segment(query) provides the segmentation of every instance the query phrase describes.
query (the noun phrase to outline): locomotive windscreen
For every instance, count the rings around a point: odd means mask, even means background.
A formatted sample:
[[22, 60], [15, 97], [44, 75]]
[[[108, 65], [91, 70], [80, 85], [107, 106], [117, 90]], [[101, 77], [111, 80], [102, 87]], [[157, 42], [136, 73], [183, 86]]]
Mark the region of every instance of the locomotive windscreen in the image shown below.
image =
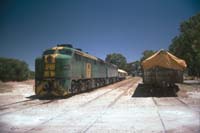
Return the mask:
[[68, 49], [62, 49], [58, 51], [59, 53], [59, 54], [72, 55], [72, 51]]
[[61, 49], [57, 51], [55, 50], [47, 50], [42, 54], [44, 55], [55, 54], [55, 53], [67, 55], [72, 55], [72, 51], [68, 49]]
[[55, 52], [55, 50], [47, 50], [42, 54], [45, 55], [54, 54]]

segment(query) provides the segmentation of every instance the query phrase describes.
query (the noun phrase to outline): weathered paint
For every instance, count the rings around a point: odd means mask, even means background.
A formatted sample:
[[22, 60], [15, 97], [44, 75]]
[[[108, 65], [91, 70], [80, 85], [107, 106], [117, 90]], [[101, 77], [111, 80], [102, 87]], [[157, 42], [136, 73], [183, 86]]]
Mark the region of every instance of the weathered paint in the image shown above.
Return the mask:
[[93, 60], [98, 60], [98, 58], [94, 56], [84, 53], [80, 51], [75, 50], [77, 51], [74, 52], [84, 57], [89, 58]]

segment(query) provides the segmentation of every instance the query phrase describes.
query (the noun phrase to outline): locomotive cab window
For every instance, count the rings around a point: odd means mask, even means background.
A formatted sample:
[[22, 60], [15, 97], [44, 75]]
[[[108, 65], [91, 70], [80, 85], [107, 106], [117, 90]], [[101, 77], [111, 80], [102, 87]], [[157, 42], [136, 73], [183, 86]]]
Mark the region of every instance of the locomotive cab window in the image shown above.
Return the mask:
[[55, 52], [55, 50], [47, 50], [42, 54], [45, 55], [54, 54]]
[[67, 49], [63, 49], [59, 50], [59, 53], [62, 54], [68, 55], [72, 55], [72, 51]]

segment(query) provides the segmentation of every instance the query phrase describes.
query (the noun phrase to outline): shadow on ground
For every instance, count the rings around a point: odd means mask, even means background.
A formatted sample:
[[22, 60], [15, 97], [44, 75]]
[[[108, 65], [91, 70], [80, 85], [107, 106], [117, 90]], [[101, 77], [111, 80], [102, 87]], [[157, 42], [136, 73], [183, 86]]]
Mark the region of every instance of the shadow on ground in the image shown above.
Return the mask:
[[60, 96], [48, 96], [40, 97], [36, 95], [32, 95], [28, 97], [25, 97], [31, 100], [39, 99], [40, 100], [56, 100], [68, 98], [74, 95]]
[[77, 93], [71, 94], [66, 95], [68, 96], [54, 96], [50, 94], [50, 95], [43, 96], [41, 97], [36, 95], [32, 95], [28, 97], [25, 97], [31, 100], [39, 99], [40, 100], [53, 100], [66, 99], [75, 95], [78, 95], [84, 93], [89, 93], [93, 91], [101, 88], [102, 87], [97, 87], [89, 90], [85, 90]]
[[177, 94], [175, 94], [179, 91], [179, 87], [177, 85], [166, 87], [157, 87], [152, 85], [142, 84], [138, 84], [134, 93], [132, 96], [133, 97], [177, 97]]

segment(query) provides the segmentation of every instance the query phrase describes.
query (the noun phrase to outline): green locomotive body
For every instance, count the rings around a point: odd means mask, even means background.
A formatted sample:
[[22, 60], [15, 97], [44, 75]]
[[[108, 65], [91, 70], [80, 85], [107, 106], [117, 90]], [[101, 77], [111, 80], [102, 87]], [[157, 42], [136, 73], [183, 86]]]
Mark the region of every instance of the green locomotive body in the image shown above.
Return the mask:
[[106, 63], [102, 60], [96, 57], [83, 52], [79, 49], [74, 49], [71, 45], [67, 44], [62, 44], [52, 48], [44, 51], [41, 57], [36, 58], [35, 63], [35, 91], [36, 95], [41, 96], [53, 95], [54, 96], [65, 96], [69, 94], [73, 94], [84, 91], [92, 89], [96, 87], [100, 87], [108, 84], [116, 82], [125, 78], [117, 75], [119, 75], [117, 66], [110, 64]]

